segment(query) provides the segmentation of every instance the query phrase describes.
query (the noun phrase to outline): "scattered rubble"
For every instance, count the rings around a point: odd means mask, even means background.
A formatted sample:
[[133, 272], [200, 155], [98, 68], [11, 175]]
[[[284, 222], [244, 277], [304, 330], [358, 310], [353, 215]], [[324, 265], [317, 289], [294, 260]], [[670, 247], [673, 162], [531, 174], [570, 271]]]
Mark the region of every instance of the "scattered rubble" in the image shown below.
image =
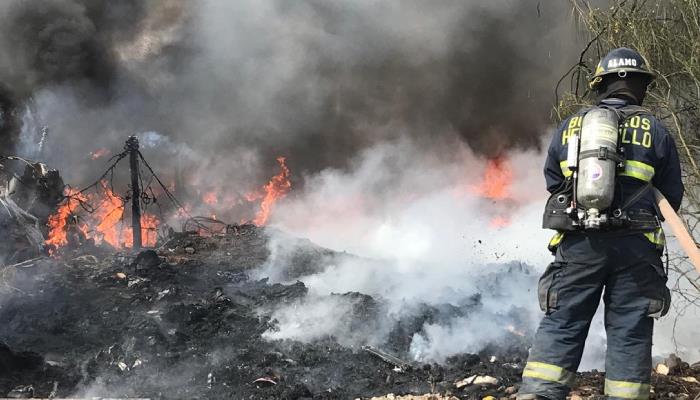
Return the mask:
[[44, 238], [41, 232], [38, 219], [25, 211], [14, 202], [11, 198], [0, 196], [0, 230], [3, 234], [3, 237], [0, 241], [0, 259], [4, 259], [5, 263], [11, 264], [20, 262], [43, 255]]
[[11, 198], [14, 202], [29, 214], [36, 218], [45, 236], [49, 215], [54, 212], [56, 207], [63, 198], [64, 181], [57, 170], [49, 168], [46, 164], [12, 156], [6, 158], [24, 167], [21, 175], [14, 174], [7, 180], [6, 191], [7, 198]]
[[690, 368], [689, 364], [684, 362], [675, 354], [670, 354], [663, 362], [656, 365], [655, 370], [656, 373], [662, 375], [676, 375]]
[[363, 346], [362, 349], [395, 367], [394, 370], [396, 372], [404, 372], [413, 369], [411, 364], [396, 357], [371, 346]]
[[459, 400], [457, 397], [446, 395], [445, 396], [438, 394], [413, 395], [399, 396], [393, 394], [389, 394], [384, 396], [378, 397], [373, 397], [369, 400]]
[[[248, 224], [219, 236], [203, 237], [194, 233], [177, 234], [161, 247], [134, 255], [122, 252], [82, 253], [80, 248], [63, 253], [60, 258], [45, 259], [31, 268], [18, 268], [12, 278], [13, 290], [0, 290], [0, 340], [3, 344], [0, 361], [8, 373], [0, 373], [0, 397], [20, 386], [32, 386], [36, 397], [46, 397], [53, 392], [60, 397], [107, 394], [111, 397], [188, 398], [221, 398], [226, 397], [288, 399], [368, 398], [393, 393], [420, 395], [431, 392], [444, 393], [457, 390], [452, 383], [466, 374], [498, 376], [503, 384], [514, 385], [521, 371], [524, 347], [516, 359], [499, 353], [498, 362], [490, 363], [491, 350], [481, 355], [465, 355], [448, 359], [445, 365], [414, 365], [406, 361], [409, 342], [404, 340], [420, 330], [425, 320], [442, 312], [458, 312], [454, 308], [437, 309], [426, 307], [414, 324], [408, 322], [390, 336], [385, 348], [343, 347], [331, 336], [309, 344], [286, 340], [265, 340], [261, 335], [277, 323], [264, 312], [305, 297], [308, 291], [303, 283], [292, 280], [289, 284], [271, 283], [266, 279], [251, 279], [251, 272], [265, 263], [269, 254], [266, 230]], [[376, 317], [382, 302], [360, 293], [331, 295], [353, 305], [349, 326], [363, 326]], [[301, 241], [290, 259], [290, 271], [312, 271], [323, 266], [319, 258], [346, 257]], [[497, 386], [479, 395], [503, 393]], [[187, 255], [186, 247], [196, 248], [195, 254]], [[471, 395], [460, 393], [461, 399]]]
[[[651, 399], [684, 399], [695, 400], [700, 398], [700, 384], [696, 383], [700, 378], [700, 371], [690, 369], [683, 371], [683, 375], [665, 375], [652, 371], [651, 384], [652, 388]], [[597, 398], [603, 395], [603, 390], [605, 376], [604, 372], [592, 371], [577, 374], [577, 377], [574, 390], [572, 391], [571, 398], [578, 398], [582, 399]], [[679, 359], [674, 355], [668, 358], [675, 358], [683, 364], [682, 360]]]

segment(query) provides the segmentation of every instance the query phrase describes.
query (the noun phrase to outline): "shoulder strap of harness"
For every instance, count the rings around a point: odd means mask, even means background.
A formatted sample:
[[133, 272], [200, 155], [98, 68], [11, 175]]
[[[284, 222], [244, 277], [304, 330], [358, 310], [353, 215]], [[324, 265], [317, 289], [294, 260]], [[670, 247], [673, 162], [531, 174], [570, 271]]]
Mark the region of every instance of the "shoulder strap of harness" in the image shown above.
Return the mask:
[[618, 108], [603, 104], [598, 106], [598, 107], [607, 109], [612, 111], [617, 114], [621, 124], [623, 124], [627, 119], [637, 115], [648, 114], [652, 113], [646, 108], [636, 105], [627, 105]]
[[627, 200], [619, 209], [623, 211], [627, 209], [631, 206], [635, 204], [639, 200], [640, 200], [645, 193], [652, 188], [651, 182], [648, 182], [640, 188], [631, 196]]
[[[614, 111], [618, 114], [621, 128], [622, 128], [625, 121], [630, 118], [638, 115], [651, 114], [649, 109], [636, 105], [625, 105], [624, 107], [618, 108], [603, 106]], [[651, 182], [647, 182], [632, 195], [627, 200], [619, 209], [623, 211], [627, 209], [643, 197], [652, 186]]]

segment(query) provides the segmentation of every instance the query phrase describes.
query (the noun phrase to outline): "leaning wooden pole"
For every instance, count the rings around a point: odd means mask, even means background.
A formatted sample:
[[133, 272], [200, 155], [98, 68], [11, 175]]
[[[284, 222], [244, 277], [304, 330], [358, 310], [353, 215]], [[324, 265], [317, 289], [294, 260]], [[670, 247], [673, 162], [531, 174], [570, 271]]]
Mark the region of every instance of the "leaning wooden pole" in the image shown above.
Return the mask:
[[132, 223], [133, 245], [133, 249], [138, 251], [142, 246], [142, 241], [141, 218], [140, 199], [141, 195], [139, 179], [139, 144], [137, 136], [130, 136], [126, 143], [126, 148], [129, 152], [132, 195]]
[[688, 256], [696, 270], [700, 275], [700, 251], [693, 238], [690, 234], [683, 221], [673, 209], [668, 201], [658, 189], [654, 188], [654, 193], [658, 207], [666, 222], [677, 239], [682, 248]]

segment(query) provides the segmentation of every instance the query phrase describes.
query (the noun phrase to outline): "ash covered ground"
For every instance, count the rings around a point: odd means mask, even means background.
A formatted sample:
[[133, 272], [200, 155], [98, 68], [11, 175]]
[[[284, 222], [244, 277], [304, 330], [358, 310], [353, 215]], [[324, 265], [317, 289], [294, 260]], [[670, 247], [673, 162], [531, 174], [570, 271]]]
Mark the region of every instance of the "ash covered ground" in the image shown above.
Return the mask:
[[[191, 233], [176, 233], [155, 251], [147, 250], [136, 255], [84, 247], [3, 270], [0, 304], [0, 395], [21, 395], [21, 387], [32, 386], [34, 397], [144, 397], [155, 398], [346, 399], [398, 394], [438, 393], [459, 398], [511, 397], [517, 386], [527, 352], [528, 338], [515, 330], [496, 346], [487, 344], [479, 354], [460, 354], [447, 357], [441, 364], [413, 362], [410, 353], [411, 338], [429, 323], [477, 312], [483, 303], [478, 293], [459, 304], [425, 305], [386, 326], [386, 301], [356, 292], [330, 294], [325, 301], [346, 304], [348, 313], [336, 316], [342, 332], [304, 341], [273, 338], [281, 323], [274, 318], [274, 310], [299, 304], [309, 293], [304, 283], [296, 280], [354, 256], [323, 249], [306, 240], [293, 239], [283, 283], [272, 283], [259, 274], [270, 256], [270, 229], [246, 225], [232, 227], [227, 233], [206, 237]], [[700, 378], [700, 371], [680, 364], [674, 376], [653, 376], [657, 397], [696, 398], [700, 386], [687, 377]], [[519, 264], [506, 264], [483, 277], [482, 290], [499, 291], [503, 281], [519, 276], [535, 279], [530, 269]], [[361, 337], [374, 329], [388, 332], [372, 347], [407, 362], [402, 369], [368, 352], [360, 339], [350, 343], [342, 335]], [[599, 396], [603, 374], [593, 372], [580, 375], [576, 390], [583, 396]], [[496, 378], [497, 383], [472, 384], [456, 383], [473, 375]], [[315, 326], [299, 326], [312, 331]]]

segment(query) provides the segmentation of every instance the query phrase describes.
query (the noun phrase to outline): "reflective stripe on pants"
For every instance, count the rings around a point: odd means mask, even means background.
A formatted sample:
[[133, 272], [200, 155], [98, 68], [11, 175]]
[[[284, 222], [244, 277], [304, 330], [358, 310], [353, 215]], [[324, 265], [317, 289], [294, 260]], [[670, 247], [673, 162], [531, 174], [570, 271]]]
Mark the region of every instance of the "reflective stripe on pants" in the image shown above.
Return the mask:
[[528, 361], [523, 372], [523, 377], [539, 379], [552, 382], [556, 382], [564, 385], [571, 386], [575, 378], [575, 374], [561, 367], [551, 364], [534, 361]]
[[641, 400], [645, 400], [649, 398], [650, 394], [650, 385], [645, 383], [630, 382], [605, 379], [605, 389], [604, 391], [607, 396], [626, 399]]

